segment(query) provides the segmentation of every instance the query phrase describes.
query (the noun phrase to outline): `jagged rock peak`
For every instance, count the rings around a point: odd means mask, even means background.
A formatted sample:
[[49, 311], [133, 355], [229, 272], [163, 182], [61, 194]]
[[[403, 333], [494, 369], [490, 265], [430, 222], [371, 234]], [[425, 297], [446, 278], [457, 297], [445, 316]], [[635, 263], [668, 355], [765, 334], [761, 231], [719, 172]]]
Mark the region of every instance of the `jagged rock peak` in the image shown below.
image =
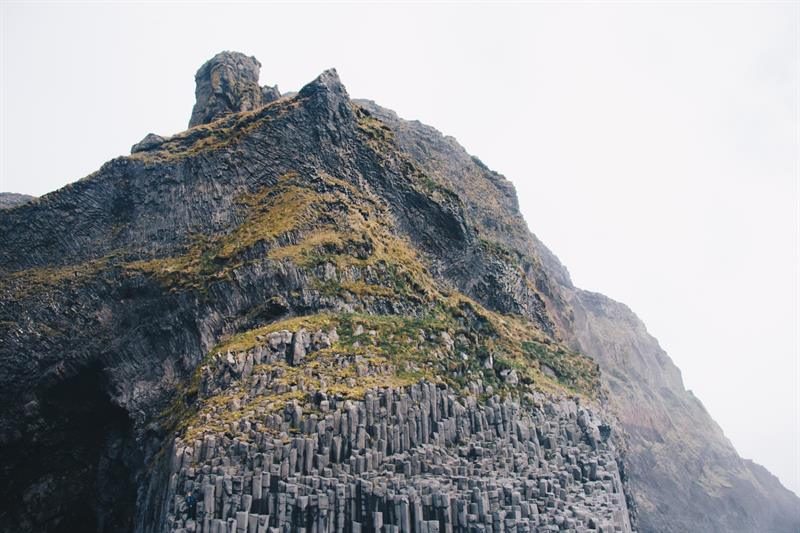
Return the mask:
[[335, 68], [331, 68], [326, 70], [315, 79], [303, 87], [299, 92], [299, 96], [303, 97], [310, 96], [317, 93], [324, 92], [330, 92], [345, 98], [349, 98], [347, 91], [340, 79], [338, 74]]
[[256, 58], [237, 52], [224, 51], [218, 54], [201, 66], [196, 75], [196, 101], [189, 124], [190, 127], [208, 123], [228, 114], [256, 109], [280, 96], [277, 87], [260, 87], [258, 83], [261, 64]]

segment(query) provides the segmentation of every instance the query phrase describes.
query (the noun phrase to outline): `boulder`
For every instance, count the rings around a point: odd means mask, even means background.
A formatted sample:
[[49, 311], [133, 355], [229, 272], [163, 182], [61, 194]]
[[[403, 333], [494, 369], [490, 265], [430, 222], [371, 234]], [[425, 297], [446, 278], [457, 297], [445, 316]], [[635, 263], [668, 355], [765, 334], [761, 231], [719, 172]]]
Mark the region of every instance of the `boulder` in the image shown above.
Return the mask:
[[166, 138], [160, 136], [153, 133], [148, 133], [141, 141], [133, 145], [131, 149], [131, 154], [147, 151], [151, 150], [158, 147], [166, 141]]

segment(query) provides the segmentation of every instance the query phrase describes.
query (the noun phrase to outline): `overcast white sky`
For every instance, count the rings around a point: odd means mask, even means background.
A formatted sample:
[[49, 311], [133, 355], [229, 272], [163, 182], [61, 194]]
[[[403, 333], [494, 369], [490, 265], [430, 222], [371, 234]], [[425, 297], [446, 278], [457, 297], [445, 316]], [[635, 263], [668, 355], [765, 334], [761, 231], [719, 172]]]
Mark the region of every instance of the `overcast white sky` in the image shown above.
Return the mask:
[[186, 128], [194, 98], [194, 72], [204, 61], [225, 48], [254, 55], [263, 63], [261, 82], [294, 91], [325, 69], [335, 65], [352, 96], [368, 98], [456, 137], [468, 150], [515, 182], [529, 227], [567, 264], [577, 285], [606, 294], [633, 307], [682, 370], [686, 385], [696, 393], [742, 454], [768, 467], [790, 488], [800, 493], [798, 326], [798, 121], [799, 3], [674, 4], [396, 5], [316, 5], [60, 4], [6, 3], [2, 3], [2, 137], [0, 141], [0, 190], [41, 195], [96, 170], [106, 160], [124, 153], [147, 133], [173, 134]]

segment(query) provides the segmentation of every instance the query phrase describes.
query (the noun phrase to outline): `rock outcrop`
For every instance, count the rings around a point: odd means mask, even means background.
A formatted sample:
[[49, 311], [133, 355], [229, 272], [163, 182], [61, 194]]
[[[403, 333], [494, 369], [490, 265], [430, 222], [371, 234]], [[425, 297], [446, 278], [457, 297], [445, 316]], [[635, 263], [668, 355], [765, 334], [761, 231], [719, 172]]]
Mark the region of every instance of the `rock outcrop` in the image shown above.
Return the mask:
[[[218, 352], [201, 371], [199, 397], [222, 408], [202, 409], [198, 417], [205, 427], [228, 427], [225, 433], [193, 430], [174, 444], [165, 514], [171, 530], [234, 531], [265, 531], [270, 527], [286, 530], [451, 531], [512, 529], [517, 531], [580, 530], [632, 531], [611, 428], [575, 399], [551, 400], [540, 394], [528, 394], [521, 402], [499, 397], [478, 381], [467, 385], [474, 395], [465, 395], [447, 386], [424, 381], [408, 387], [369, 390], [360, 401], [323, 393], [313, 384], [321, 375], [307, 367], [296, 387], [288, 387], [284, 379], [298, 364], [297, 351], [312, 358], [317, 351], [360, 343], [366, 336], [376, 347], [385, 341], [386, 329], [367, 334], [349, 326], [341, 338], [335, 328], [313, 332], [280, 330], [260, 337], [257, 346], [237, 354]], [[341, 370], [355, 366], [365, 378], [391, 369], [370, 367], [369, 357], [337, 356], [332, 363]], [[276, 405], [274, 399], [306, 392], [313, 400], [302, 404], [295, 400]], [[447, 335], [425, 335], [447, 351]], [[200, 503], [192, 510], [184, 497], [187, 493]], [[489, 394], [488, 400], [480, 403], [475, 397]]]
[[255, 58], [236, 52], [222, 52], [201, 66], [196, 75], [196, 101], [189, 124], [190, 128], [202, 124], [206, 124], [229, 114], [258, 109], [263, 105], [280, 97], [277, 87], [262, 87], [258, 85], [261, 63]]
[[131, 154], [152, 150], [163, 144], [166, 140], [165, 138], [155, 134], [149, 133], [139, 142], [133, 145], [131, 149]]
[[[90, 177], [15, 209], [0, 211], [0, 399], [0, 524], [8, 530], [257, 533], [267, 531], [425, 532], [444, 531], [616, 532], [682, 530], [694, 505], [663, 493], [646, 472], [673, 478], [646, 462], [647, 433], [635, 433], [625, 406], [663, 381], [680, 385], [664, 356], [631, 351], [643, 334], [635, 322], [611, 312], [574, 287], [556, 258], [526, 230], [510, 183], [429, 127], [405, 121], [369, 102], [353, 102], [333, 69], [289, 97], [258, 87], [258, 61], [227, 51], [200, 68], [192, 129], [166, 138], [147, 136], [129, 156], [112, 160]], [[737, 530], [732, 520], [793, 527], [789, 498], [782, 499], [765, 476], [762, 487], [772, 507], [715, 515], [718, 495], [709, 495], [709, 515], [695, 531]], [[618, 375], [633, 377], [636, 364], [648, 368], [647, 379], [626, 396], [615, 390]], [[696, 475], [686, 463], [692, 456], [666, 455], [688, 476]], [[678, 402], [664, 409], [703, 422]], [[722, 486], [722, 495], [734, 510], [739, 501]], [[712, 467], [727, 469], [730, 463], [706, 456]], [[603, 332], [618, 327], [614, 349]], [[652, 510], [653, 497], [662, 497], [669, 507]]]

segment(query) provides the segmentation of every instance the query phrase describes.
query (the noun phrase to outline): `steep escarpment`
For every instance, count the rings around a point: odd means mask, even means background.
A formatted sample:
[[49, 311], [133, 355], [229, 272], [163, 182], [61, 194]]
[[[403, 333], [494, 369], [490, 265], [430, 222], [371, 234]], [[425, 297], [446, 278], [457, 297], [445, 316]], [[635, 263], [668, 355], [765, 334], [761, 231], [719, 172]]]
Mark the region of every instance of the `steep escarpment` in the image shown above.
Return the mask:
[[621, 421], [627, 432], [630, 449], [629, 472], [640, 512], [642, 529], [650, 531], [719, 531], [721, 526], [726, 531], [792, 531], [800, 528], [800, 504], [797, 497], [761, 466], [740, 458], [729, 441], [695, 396], [684, 388], [679, 371], [637, 317], [625, 306], [595, 293], [576, 291], [571, 301], [576, 319], [573, 331], [576, 346], [593, 355], [606, 370], [604, 374]]
[[[200, 69], [193, 128], [168, 138], [150, 134], [125, 157], [114, 159], [90, 176], [34, 201], [0, 213], [0, 447], [3, 454], [0, 518], [4, 528], [26, 531], [292, 531], [306, 528], [329, 531], [457, 531], [517, 528], [521, 531], [633, 531], [636, 517], [626, 477], [626, 445], [614, 413], [608, 410], [597, 363], [565, 343], [548, 302], [557, 296], [539, 256], [520, 254], [483, 220], [448, 179], [415, 160], [389, 124], [350, 98], [334, 70], [327, 71], [296, 94], [282, 97], [257, 88], [257, 60], [224, 52]], [[499, 206], [513, 201], [513, 190], [497, 175], [493, 186], [505, 188]]]
[[575, 288], [557, 258], [527, 229], [512, 184], [431, 127], [405, 120], [369, 101], [352, 101], [334, 69], [325, 72], [295, 94], [281, 96], [275, 87], [259, 87], [259, 61], [235, 52], [222, 52], [200, 68], [190, 130], [168, 137], [151, 134], [90, 176], [33, 201], [0, 210], [0, 360], [0, 525], [18, 531], [201, 531], [205, 532], [326, 531], [796, 531], [798, 500], [762, 468], [740, 458], [697, 400], [684, 389], [678, 370], [629, 309], [607, 298]]
[[456, 141], [419, 122], [402, 120], [394, 113], [368, 101], [358, 101], [391, 128], [401, 146], [419, 165], [454, 189], [464, 201], [468, 215], [482, 235], [507, 246], [536, 287], [557, 327], [557, 333], [570, 347], [594, 358], [602, 368], [601, 378], [610, 391], [608, 398], [628, 436], [629, 450], [626, 465], [642, 531], [664, 532], [733, 531], [796, 531], [800, 526], [800, 500], [760, 466], [741, 458], [697, 398], [684, 388], [680, 372], [639, 320], [626, 306], [598, 294], [575, 288], [565, 268], [545, 246], [530, 233], [519, 212], [516, 197], [509, 182], [466, 153]]

